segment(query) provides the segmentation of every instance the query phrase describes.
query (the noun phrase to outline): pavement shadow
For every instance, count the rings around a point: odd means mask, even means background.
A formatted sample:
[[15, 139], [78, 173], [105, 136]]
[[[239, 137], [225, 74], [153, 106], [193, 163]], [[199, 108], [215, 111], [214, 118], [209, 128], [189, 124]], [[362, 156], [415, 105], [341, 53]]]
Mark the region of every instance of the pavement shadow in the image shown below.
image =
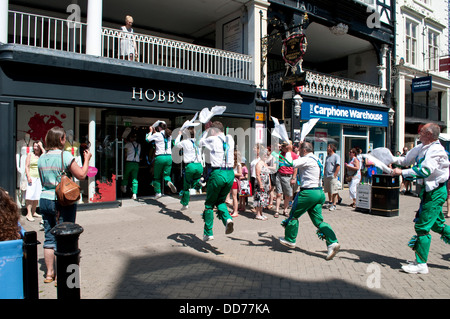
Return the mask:
[[[371, 252], [360, 250], [349, 249], [345, 250], [341, 250], [340, 257], [342, 259], [346, 259], [361, 263], [368, 264], [374, 262], [383, 265], [388, 266], [393, 269], [400, 269], [402, 265], [407, 263], [407, 259], [401, 259], [394, 257], [383, 255], [378, 254]], [[445, 269], [449, 269], [450, 267], [445, 267], [445, 266], [428, 263], [428, 268]], [[359, 258], [351, 258], [341, 254], [342, 252], [346, 252], [355, 255]], [[411, 257], [412, 259], [414, 255], [412, 253]], [[443, 254], [443, 260], [445, 257]], [[449, 257], [447, 255], [447, 260]]]
[[183, 214], [183, 212], [179, 210], [175, 210], [168, 208], [165, 204], [153, 199], [143, 199], [145, 200], [141, 200], [146, 204], [150, 205], [156, 209], [157, 206], [159, 209], [159, 213], [169, 216], [174, 219], [187, 221], [190, 223], [194, 223], [194, 221], [190, 216]]
[[176, 233], [166, 237], [169, 239], [173, 240], [178, 243], [185, 247], [189, 247], [194, 249], [199, 252], [203, 253], [207, 253], [210, 252], [216, 255], [219, 255], [224, 254], [215, 247], [214, 247], [209, 243], [211, 242], [206, 242], [199, 238], [194, 234], [184, 233]]
[[[255, 298], [270, 299], [318, 299], [322, 298], [333, 299], [351, 298], [366, 299], [381, 299], [390, 297], [359, 285], [355, 285], [347, 281], [338, 279], [320, 281], [314, 280], [296, 280], [286, 277], [281, 274], [274, 274], [230, 263], [206, 256], [201, 256], [196, 253], [181, 252], [177, 251], [173, 253], [151, 254], [130, 258], [124, 268], [123, 276], [118, 277], [119, 282], [112, 294], [112, 299], [251, 299]], [[200, 250], [204, 249], [192, 234], [175, 234], [172, 239], [196, 247]]]

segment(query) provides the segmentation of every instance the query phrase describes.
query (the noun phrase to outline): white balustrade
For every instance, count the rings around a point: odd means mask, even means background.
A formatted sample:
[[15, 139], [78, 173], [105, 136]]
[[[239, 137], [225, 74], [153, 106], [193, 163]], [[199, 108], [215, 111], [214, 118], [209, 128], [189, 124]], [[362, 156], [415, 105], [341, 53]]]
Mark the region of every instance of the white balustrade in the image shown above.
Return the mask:
[[[126, 45], [129, 46], [131, 42], [137, 54], [130, 58], [136, 62], [221, 76], [245, 80], [253, 80], [252, 67], [253, 60], [251, 56], [183, 42], [137, 33], [130, 34], [117, 29], [102, 27], [102, 57], [117, 59], [131, 59], [123, 53]], [[9, 43], [86, 54], [86, 36], [87, 24], [68, 20], [10, 10], [8, 19], [9, 25]]]

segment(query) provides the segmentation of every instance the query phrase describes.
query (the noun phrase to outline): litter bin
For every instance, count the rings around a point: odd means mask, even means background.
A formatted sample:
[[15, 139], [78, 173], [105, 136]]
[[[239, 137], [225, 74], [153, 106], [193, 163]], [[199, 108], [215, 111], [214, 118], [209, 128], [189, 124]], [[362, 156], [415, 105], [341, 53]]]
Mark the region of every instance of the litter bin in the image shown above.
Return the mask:
[[18, 240], [2, 241], [0, 243], [0, 299], [24, 299], [23, 274], [23, 239]]
[[372, 175], [371, 204], [371, 214], [372, 214], [390, 217], [397, 216], [399, 215], [399, 194], [400, 188], [399, 177], [397, 176], [394, 177], [390, 175]]

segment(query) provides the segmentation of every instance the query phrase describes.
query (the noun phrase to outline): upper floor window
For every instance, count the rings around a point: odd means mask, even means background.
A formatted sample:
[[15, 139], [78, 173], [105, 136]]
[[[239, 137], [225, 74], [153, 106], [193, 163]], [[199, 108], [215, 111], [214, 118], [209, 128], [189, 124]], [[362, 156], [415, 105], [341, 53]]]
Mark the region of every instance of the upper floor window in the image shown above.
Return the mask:
[[418, 24], [415, 23], [408, 20], [406, 22], [406, 33], [405, 31], [406, 36], [405, 40], [406, 48], [405, 57], [406, 63], [409, 63], [414, 65], [418, 62], [416, 62], [417, 58], [417, 36]]
[[417, 1], [425, 4], [429, 6], [431, 5], [431, 0], [415, 0]]
[[439, 45], [438, 47], [439, 41], [439, 34], [435, 32], [429, 30], [428, 35], [428, 70], [433, 71], [434, 71], [438, 70], [439, 66]]

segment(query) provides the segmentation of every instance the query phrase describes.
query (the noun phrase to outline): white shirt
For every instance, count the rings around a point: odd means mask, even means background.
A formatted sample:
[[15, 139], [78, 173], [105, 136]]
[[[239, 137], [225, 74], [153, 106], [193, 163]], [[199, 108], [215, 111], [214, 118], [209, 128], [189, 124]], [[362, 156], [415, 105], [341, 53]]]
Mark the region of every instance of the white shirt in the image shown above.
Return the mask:
[[161, 132], [149, 133], [148, 132], [145, 139], [149, 142], [155, 141], [156, 148], [155, 155], [156, 156], [164, 154], [171, 154], [171, 142], [172, 138], [170, 137], [167, 138], [167, 146], [164, 140], [164, 133], [162, 130]]
[[[210, 163], [212, 167], [227, 167], [232, 169], [234, 166], [234, 141], [231, 135], [226, 136], [222, 133], [217, 136], [203, 137], [199, 143], [199, 147], [205, 147], [210, 150]], [[228, 146], [227, 149], [227, 154], [224, 153], [224, 142], [226, 142]], [[228, 159], [225, 164], [225, 158]]]
[[180, 142], [179, 141], [181, 137], [181, 135], [176, 139], [174, 148], [178, 148], [176, 149], [182, 148], [183, 150], [183, 159], [184, 163], [190, 163], [192, 162], [197, 163], [201, 163], [201, 153], [199, 147], [196, 145], [194, 145], [196, 139], [192, 138], [186, 139]]
[[293, 167], [298, 169], [298, 174], [300, 174], [301, 188], [314, 188], [322, 186], [321, 178], [321, 168], [319, 165], [319, 160], [316, 156], [310, 153], [293, 161]]
[[256, 177], [256, 172], [255, 167], [256, 169], [256, 164], [260, 161], [260, 157], [259, 156], [253, 160], [250, 164], [251, 177], [257, 178]]
[[417, 184], [425, 184], [425, 188], [427, 192], [434, 190], [442, 183], [447, 181], [449, 177], [449, 164], [448, 157], [444, 148], [438, 140], [426, 145], [419, 144], [408, 152], [405, 157], [394, 157], [394, 163], [403, 166], [415, 165], [411, 168], [402, 170], [402, 177], [409, 178], [417, 179]]
[[135, 142], [129, 142], [125, 144], [126, 154], [126, 161], [133, 162], [139, 162], [140, 160], [141, 145], [139, 143]]

